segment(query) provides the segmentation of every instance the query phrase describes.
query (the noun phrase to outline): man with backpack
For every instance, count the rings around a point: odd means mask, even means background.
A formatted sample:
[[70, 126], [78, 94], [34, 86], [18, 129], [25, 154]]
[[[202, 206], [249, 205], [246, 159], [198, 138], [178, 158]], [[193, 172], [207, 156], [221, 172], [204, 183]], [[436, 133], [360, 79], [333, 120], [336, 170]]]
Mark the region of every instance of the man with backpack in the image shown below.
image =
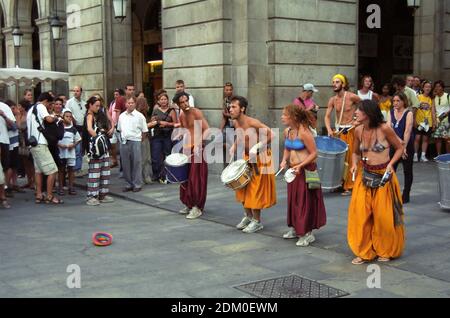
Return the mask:
[[[57, 124], [60, 119], [57, 117], [50, 115], [47, 109], [48, 104], [53, 102], [53, 97], [48, 93], [44, 93], [39, 96], [37, 104], [30, 109], [27, 115], [28, 139], [28, 144], [31, 148], [35, 169], [36, 194], [36, 198], [35, 202], [38, 204], [44, 202], [48, 204], [62, 204], [63, 202], [58, 198], [53, 195], [53, 191], [58, 171], [57, 165], [56, 164], [49, 149], [49, 142], [57, 142], [57, 135], [52, 141], [46, 139], [49, 138], [53, 135], [50, 130], [46, 130], [46, 125]], [[47, 197], [45, 198], [42, 193], [42, 181], [44, 175], [48, 176], [47, 181]]]

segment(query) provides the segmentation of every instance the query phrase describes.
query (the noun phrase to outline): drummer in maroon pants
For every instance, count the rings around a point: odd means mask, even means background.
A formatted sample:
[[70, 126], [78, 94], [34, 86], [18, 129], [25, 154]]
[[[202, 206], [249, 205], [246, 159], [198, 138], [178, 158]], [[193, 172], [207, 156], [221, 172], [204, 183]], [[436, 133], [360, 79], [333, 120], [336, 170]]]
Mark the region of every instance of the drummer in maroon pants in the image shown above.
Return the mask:
[[183, 92], [175, 95], [174, 100], [182, 111], [180, 115], [180, 121], [181, 127], [187, 129], [189, 133], [185, 138], [184, 143], [183, 152], [190, 157], [189, 172], [189, 178], [187, 182], [180, 185], [180, 200], [186, 207], [179, 212], [182, 214], [187, 214], [187, 219], [196, 219], [202, 216], [206, 201], [207, 194], [208, 166], [203, 156], [204, 149], [203, 145], [209, 126], [202, 112], [197, 108], [191, 108], [189, 104], [189, 96]]

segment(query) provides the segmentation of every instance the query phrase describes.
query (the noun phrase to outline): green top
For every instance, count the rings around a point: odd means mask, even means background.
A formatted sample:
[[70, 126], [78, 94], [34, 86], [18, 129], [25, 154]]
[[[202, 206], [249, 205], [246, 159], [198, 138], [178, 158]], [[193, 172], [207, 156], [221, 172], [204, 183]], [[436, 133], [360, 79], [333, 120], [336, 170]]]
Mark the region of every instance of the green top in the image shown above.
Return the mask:
[[404, 92], [408, 99], [411, 108], [418, 108], [420, 107], [420, 103], [416, 93], [414, 90], [406, 86]]

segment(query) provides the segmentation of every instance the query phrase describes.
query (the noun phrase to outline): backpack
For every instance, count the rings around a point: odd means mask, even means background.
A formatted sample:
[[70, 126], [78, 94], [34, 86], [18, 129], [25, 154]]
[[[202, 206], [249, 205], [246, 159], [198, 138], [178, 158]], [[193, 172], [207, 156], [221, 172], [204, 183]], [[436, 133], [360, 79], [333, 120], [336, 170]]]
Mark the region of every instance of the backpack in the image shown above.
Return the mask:
[[95, 137], [91, 137], [91, 141], [90, 142], [88, 155], [89, 157], [95, 159], [99, 159], [106, 155], [111, 147], [111, 144], [109, 138], [103, 134], [99, 134]]
[[62, 120], [55, 121], [51, 123], [44, 122], [44, 126], [43, 128], [38, 118], [37, 109], [37, 105], [35, 105], [32, 112], [35, 117], [35, 119], [39, 126], [38, 131], [43, 134], [49, 146], [56, 146], [60, 140], [62, 140], [64, 136], [65, 131], [64, 124]]

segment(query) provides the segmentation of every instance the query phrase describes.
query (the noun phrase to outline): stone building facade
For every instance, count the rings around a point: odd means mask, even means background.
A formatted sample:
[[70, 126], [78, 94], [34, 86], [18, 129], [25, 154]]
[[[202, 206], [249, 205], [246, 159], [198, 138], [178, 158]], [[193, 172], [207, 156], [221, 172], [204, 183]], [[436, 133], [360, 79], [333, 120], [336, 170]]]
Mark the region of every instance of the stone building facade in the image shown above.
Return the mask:
[[[151, 94], [153, 89], [164, 87], [172, 93], [176, 79], [184, 79], [198, 106], [204, 110], [213, 125], [219, 125], [223, 83], [233, 82], [237, 94], [248, 96], [250, 103], [250, 112], [275, 128], [279, 126], [280, 109], [296, 97], [301, 83], [312, 82], [320, 89], [315, 99], [323, 108], [331, 95], [330, 80], [334, 73], [345, 73], [355, 87], [362, 72], [372, 72], [379, 86], [396, 74], [414, 73], [433, 80], [442, 79], [450, 84], [450, 0], [428, 0], [414, 14], [406, 7], [406, 0], [347, 0], [343, 1], [319, 0], [129, 0], [126, 20], [120, 22], [115, 20], [112, 0], [0, 0], [2, 21], [1, 62], [7, 67], [17, 66], [70, 72], [69, 88], [80, 83], [86, 95], [99, 92], [110, 98], [114, 89], [130, 82], [136, 83], [138, 89]], [[48, 18], [56, 12], [67, 24], [62, 41], [54, 42], [51, 38]], [[365, 22], [372, 14], [365, 9], [371, 4], [379, 4], [381, 29], [368, 29]], [[15, 11], [21, 28], [25, 35], [18, 57], [12, 43], [11, 31], [16, 22]], [[162, 59], [163, 66], [146, 63]], [[64, 89], [60, 86], [54, 90]]]

